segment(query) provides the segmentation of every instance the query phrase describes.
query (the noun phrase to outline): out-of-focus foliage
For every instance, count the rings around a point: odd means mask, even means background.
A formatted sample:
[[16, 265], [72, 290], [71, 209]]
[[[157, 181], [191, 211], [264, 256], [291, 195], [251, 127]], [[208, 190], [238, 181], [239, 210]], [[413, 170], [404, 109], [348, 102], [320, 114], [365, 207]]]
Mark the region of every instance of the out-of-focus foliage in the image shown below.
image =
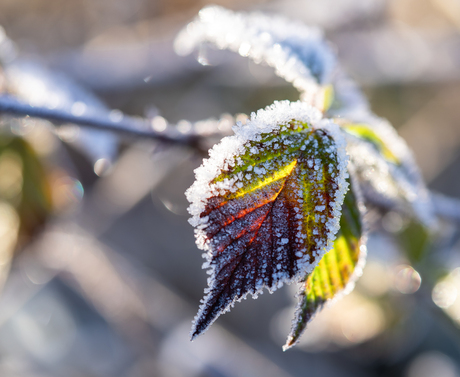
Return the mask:
[[33, 148], [23, 139], [13, 135], [7, 135], [3, 134], [0, 140], [0, 199], [3, 203], [7, 203], [17, 212], [20, 221], [19, 234], [20, 243], [25, 243], [41, 228], [53, 209], [51, 189], [48, 173]]
[[53, 207], [49, 173], [43, 167], [42, 162], [33, 149], [25, 140], [12, 134], [8, 134], [3, 131], [0, 135], [0, 219], [1, 239], [0, 256], [1, 264], [0, 279], [2, 286], [7, 277], [14, 252], [25, 245], [37, 234], [53, 211]]

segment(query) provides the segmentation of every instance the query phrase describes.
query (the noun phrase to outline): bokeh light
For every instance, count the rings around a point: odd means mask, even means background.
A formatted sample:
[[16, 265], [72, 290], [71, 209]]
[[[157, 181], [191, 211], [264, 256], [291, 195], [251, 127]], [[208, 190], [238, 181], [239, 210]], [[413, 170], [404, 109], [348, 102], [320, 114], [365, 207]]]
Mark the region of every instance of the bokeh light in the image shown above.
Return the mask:
[[419, 273], [412, 267], [407, 265], [400, 265], [395, 268], [394, 283], [395, 288], [401, 293], [406, 294], [411, 294], [417, 292], [420, 287], [421, 283], [421, 277]]
[[460, 327], [460, 299], [459, 295], [460, 287], [460, 268], [455, 268], [445, 277], [437, 281], [432, 291], [432, 298], [434, 303], [439, 307]]
[[82, 185], [80, 181], [67, 175], [67, 173], [63, 171], [55, 171], [53, 174], [51, 181], [52, 181], [52, 189], [53, 201], [56, 211], [63, 213], [71, 211], [75, 209], [77, 205], [81, 202], [84, 194], [84, 190]]
[[458, 369], [454, 361], [448, 356], [442, 353], [434, 351], [426, 352], [414, 358], [409, 367], [404, 377], [430, 377], [434, 376], [451, 377], [458, 377], [459, 373]]

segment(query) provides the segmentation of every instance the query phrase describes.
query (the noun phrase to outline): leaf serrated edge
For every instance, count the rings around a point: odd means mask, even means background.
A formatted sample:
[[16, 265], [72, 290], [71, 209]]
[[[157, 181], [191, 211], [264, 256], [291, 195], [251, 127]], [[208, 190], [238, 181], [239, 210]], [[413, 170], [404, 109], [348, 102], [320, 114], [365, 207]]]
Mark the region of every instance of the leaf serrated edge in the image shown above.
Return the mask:
[[[290, 333], [282, 350], [286, 351], [296, 345], [299, 341], [301, 336], [307, 327], [308, 323], [312, 321], [317, 314], [326, 306], [332, 304], [343, 297], [349, 294], [354, 289], [357, 279], [361, 276], [366, 263], [367, 251], [366, 245], [367, 241], [368, 228], [364, 218], [366, 210], [364, 205], [363, 196], [356, 178], [354, 168], [351, 162], [349, 164], [349, 174], [353, 193], [355, 197], [360, 218], [361, 228], [361, 236], [359, 240], [359, 255], [358, 260], [350, 277], [344, 288], [334, 295], [334, 296], [314, 305], [316, 309], [310, 317], [303, 320], [299, 330], [295, 331], [302, 317], [302, 309], [305, 305], [305, 301], [300, 298], [313, 294], [317, 296], [313, 291], [312, 286], [309, 290], [306, 284], [309, 284], [308, 278], [313, 271], [310, 272], [300, 284], [298, 293], [296, 296], [299, 300], [296, 307]], [[315, 269], [326, 256], [326, 252], [315, 267]], [[298, 334], [292, 334], [296, 331]]]

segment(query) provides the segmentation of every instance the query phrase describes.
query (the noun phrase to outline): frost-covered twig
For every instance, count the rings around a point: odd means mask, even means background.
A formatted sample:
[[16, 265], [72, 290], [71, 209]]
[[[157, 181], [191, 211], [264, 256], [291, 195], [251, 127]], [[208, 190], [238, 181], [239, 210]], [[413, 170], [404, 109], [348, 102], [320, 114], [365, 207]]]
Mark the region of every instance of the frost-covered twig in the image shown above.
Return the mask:
[[199, 149], [201, 149], [198, 142], [201, 138], [197, 135], [186, 133], [182, 134], [178, 132], [177, 134], [165, 133], [157, 131], [151, 127], [151, 123], [145, 119], [126, 116], [119, 112], [113, 113], [109, 113], [108, 116], [87, 116], [83, 115], [77, 116], [63, 110], [32, 106], [26, 103], [19, 101], [13, 97], [7, 96], [0, 96], [0, 114], [7, 114], [22, 117], [30, 116], [30, 117], [48, 120], [54, 123], [63, 124], [69, 123], [84, 127], [102, 130], [111, 131], [134, 135], [134, 136], [152, 138], [164, 142], [188, 146]]

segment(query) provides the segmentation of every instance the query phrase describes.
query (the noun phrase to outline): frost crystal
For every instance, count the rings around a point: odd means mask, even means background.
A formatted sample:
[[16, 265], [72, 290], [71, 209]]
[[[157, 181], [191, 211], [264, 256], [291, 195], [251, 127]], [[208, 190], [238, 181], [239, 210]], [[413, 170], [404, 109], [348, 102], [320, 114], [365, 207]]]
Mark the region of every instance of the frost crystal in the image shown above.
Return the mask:
[[[237, 123], [233, 128], [235, 135], [223, 139], [209, 151], [210, 158], [204, 161], [202, 165], [195, 170], [196, 181], [186, 192], [186, 197], [191, 204], [189, 208], [189, 213], [193, 216], [190, 222], [193, 226], [204, 221], [199, 218], [204, 209], [207, 201], [210, 197], [218, 194], [218, 189], [231, 189], [235, 181], [231, 180], [220, 182], [214, 185], [208, 184], [220, 174], [222, 170], [226, 170], [233, 161], [235, 157], [244, 153], [246, 143], [256, 140], [261, 134], [274, 132], [280, 130], [280, 125], [286, 124], [293, 119], [310, 124], [315, 124], [319, 122], [321, 118], [321, 113], [316, 109], [301, 102], [277, 101], [275, 103], [264, 110], [260, 110], [256, 113], [252, 113], [250, 121], [246, 124]], [[254, 171], [254, 167], [251, 165], [246, 168], [248, 172]]]

